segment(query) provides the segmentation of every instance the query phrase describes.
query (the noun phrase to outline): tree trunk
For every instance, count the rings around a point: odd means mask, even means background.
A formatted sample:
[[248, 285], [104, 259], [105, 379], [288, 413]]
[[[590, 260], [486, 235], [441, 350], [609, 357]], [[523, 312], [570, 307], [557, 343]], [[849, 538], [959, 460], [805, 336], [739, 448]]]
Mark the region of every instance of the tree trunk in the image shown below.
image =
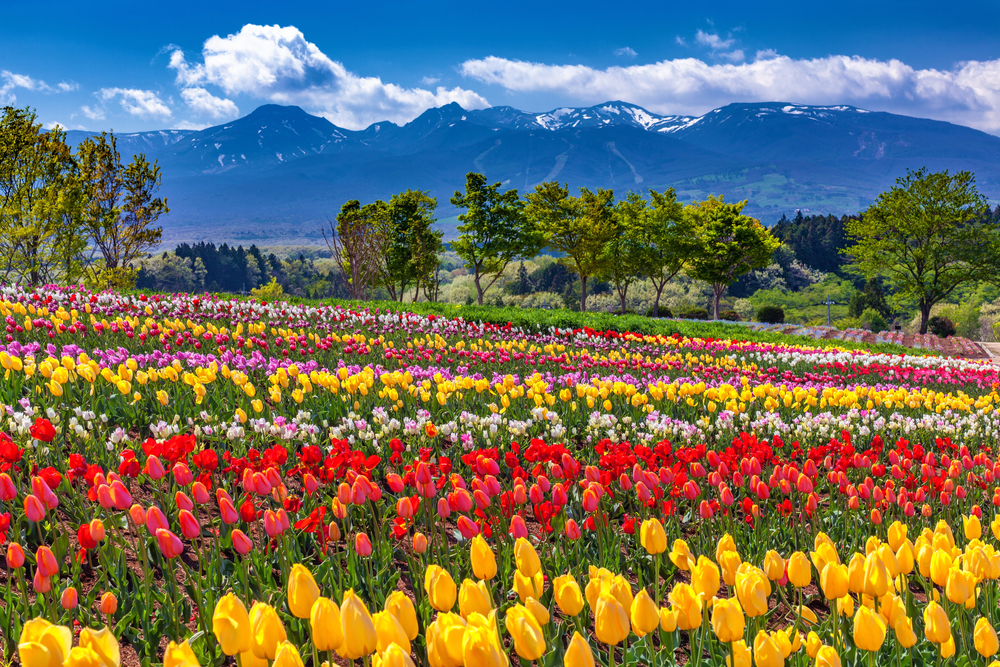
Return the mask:
[[587, 286], [587, 276], [581, 276], [581, 312], [586, 312]]
[[624, 291], [619, 289], [620, 305], [620, 311], [623, 316], [626, 310], [626, 304], [627, 288]]
[[478, 305], [483, 305], [484, 301], [484, 291], [481, 286], [480, 275], [477, 273], [475, 277], [475, 285], [477, 289], [478, 297]]
[[726, 285], [719, 283], [715, 283], [713, 286], [713, 320], [719, 320], [719, 305], [722, 295], [726, 288]]
[[653, 307], [653, 318], [659, 318], [658, 307], [662, 292], [665, 286], [665, 282], [656, 289], [656, 294]]
[[920, 334], [926, 334], [928, 329], [928, 324], [932, 305], [921, 301], [920, 306], [921, 317], [920, 328]]

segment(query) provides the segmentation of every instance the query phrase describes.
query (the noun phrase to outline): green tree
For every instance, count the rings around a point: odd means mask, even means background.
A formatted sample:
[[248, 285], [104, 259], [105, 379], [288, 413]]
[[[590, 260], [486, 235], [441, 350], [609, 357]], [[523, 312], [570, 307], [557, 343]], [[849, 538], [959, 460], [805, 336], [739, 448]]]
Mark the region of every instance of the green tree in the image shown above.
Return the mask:
[[581, 282], [580, 309], [586, 312], [587, 286], [588, 280], [600, 272], [606, 260], [603, 249], [614, 234], [613, 191], [600, 189], [596, 193], [582, 187], [580, 197], [569, 196], [568, 187], [555, 182], [546, 182], [538, 185], [533, 192], [527, 195], [526, 216], [543, 236], [545, 246], [566, 255], [559, 261], [578, 274]]
[[163, 180], [157, 162], [150, 163], [143, 154], [136, 154], [127, 165], [123, 165], [114, 134], [103, 133], [98, 137], [88, 138], [77, 147], [77, 157], [85, 187], [84, 220], [94, 244], [94, 249], [101, 253], [103, 261], [92, 269], [92, 273], [101, 283], [111, 287], [124, 287], [133, 285], [136, 275], [131, 263], [159, 244], [162, 236], [162, 227], [154, 226], [158, 219], [169, 212], [166, 199], [156, 196]]
[[390, 243], [386, 259], [384, 285], [388, 290], [392, 299], [402, 301], [409, 285], [414, 286], [414, 302], [421, 291], [432, 278], [438, 262], [438, 256], [443, 246], [441, 241], [442, 233], [432, 228], [436, 221], [434, 214], [438, 201], [424, 191], [408, 190], [392, 196], [388, 206], [388, 212], [390, 228], [389, 235]]
[[86, 245], [86, 235], [80, 222], [80, 209], [82, 201], [81, 179], [70, 149], [65, 141], [65, 133], [59, 129], [44, 131], [34, 112], [29, 109], [5, 107], [0, 118], [0, 272], [5, 280], [25, 281], [33, 286], [46, 282], [73, 282], [79, 277], [80, 256]]
[[733, 204], [724, 202], [722, 197], [710, 196], [707, 200], [689, 205], [685, 210], [685, 215], [691, 216], [697, 247], [687, 272], [690, 277], [710, 283], [713, 289], [713, 319], [719, 319], [719, 302], [727, 287], [740, 276], [769, 264], [773, 253], [781, 244], [757, 219], [741, 214], [742, 209], [748, 204], [746, 200]]
[[465, 193], [457, 191], [450, 201], [456, 207], [466, 209], [459, 217], [459, 238], [450, 246], [473, 272], [479, 305], [483, 304], [484, 294], [500, 278], [507, 267], [514, 260], [531, 257], [539, 250], [541, 238], [524, 214], [524, 205], [515, 189], [500, 192], [501, 182], [490, 185], [482, 174], [471, 172], [467, 174]]
[[665, 287], [687, 264], [696, 251], [697, 247], [691, 216], [684, 216], [684, 206], [677, 200], [674, 188], [668, 188], [662, 193], [650, 190], [650, 204], [642, 218], [641, 225], [645, 251], [642, 255], [640, 272], [651, 280], [655, 291], [655, 297], [653, 307], [653, 317], [659, 317], [658, 308], [662, 293]]
[[1000, 226], [990, 214], [987, 201], [976, 189], [974, 175], [964, 170], [953, 175], [947, 171], [931, 173], [922, 168], [900, 177], [889, 191], [880, 194], [860, 219], [847, 221], [846, 233], [852, 244], [844, 250], [866, 277], [883, 276], [895, 304], [917, 303], [920, 313], [920, 333], [926, 333], [932, 307], [946, 298], [958, 287], [964, 284], [995, 280], [1000, 266]]
[[608, 239], [602, 251], [602, 261], [597, 277], [612, 283], [619, 297], [621, 314], [626, 313], [627, 291], [633, 283], [640, 279], [644, 262], [650, 250], [650, 243], [644, 231], [649, 210], [648, 202], [635, 192], [630, 192], [625, 199], [618, 202], [612, 209], [612, 228]]
[[381, 200], [362, 206], [358, 200], [351, 200], [344, 204], [334, 223], [330, 223], [330, 237], [323, 229], [323, 235], [332, 254], [342, 270], [351, 298], [358, 300], [367, 300], [373, 287], [386, 280], [386, 263], [391, 243], [391, 225], [388, 205]]

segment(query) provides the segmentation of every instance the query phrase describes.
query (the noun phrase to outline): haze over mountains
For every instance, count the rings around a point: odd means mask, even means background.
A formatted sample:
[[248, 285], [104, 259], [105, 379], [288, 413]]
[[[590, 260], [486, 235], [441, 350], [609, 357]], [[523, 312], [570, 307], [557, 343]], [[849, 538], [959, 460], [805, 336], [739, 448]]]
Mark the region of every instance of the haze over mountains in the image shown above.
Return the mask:
[[[821, 107], [779, 103], [731, 104], [701, 116], [659, 116], [629, 103], [611, 102], [587, 108], [563, 108], [544, 113], [529, 113], [503, 106], [467, 112], [455, 103], [429, 110], [404, 126], [379, 122], [361, 131], [346, 130], [293, 106], [266, 105], [237, 120], [201, 131], [173, 130], [117, 135], [122, 158], [142, 151], [162, 167], [163, 188], [171, 210], [164, 223], [164, 245], [193, 241], [281, 244], [321, 242], [320, 230], [349, 198], [366, 202], [410, 188], [428, 190], [439, 199], [438, 214], [447, 240], [454, 237], [456, 210], [448, 203], [455, 190], [463, 187], [466, 172], [478, 171], [523, 193], [543, 181], [555, 179], [575, 187], [611, 187], [620, 197], [630, 190], [676, 188], [682, 202], [720, 193], [729, 200], [750, 199], [747, 211], [770, 224], [782, 214], [800, 209], [815, 213], [856, 213], [910, 167], [975, 171], [980, 190], [995, 203], [1000, 197], [1000, 137], [953, 124], [843, 106]], [[70, 130], [68, 140], [75, 145], [93, 133]]]

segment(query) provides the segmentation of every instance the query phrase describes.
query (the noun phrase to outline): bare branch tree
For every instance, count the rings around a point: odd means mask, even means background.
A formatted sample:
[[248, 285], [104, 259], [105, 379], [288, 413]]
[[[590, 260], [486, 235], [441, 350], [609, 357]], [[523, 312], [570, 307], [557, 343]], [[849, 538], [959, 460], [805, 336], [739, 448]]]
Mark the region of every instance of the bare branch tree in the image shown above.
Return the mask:
[[363, 206], [356, 200], [351, 200], [343, 206], [335, 221], [329, 221], [330, 235], [323, 229], [323, 236], [347, 283], [347, 288], [353, 299], [360, 300], [370, 299], [372, 289], [380, 285], [385, 278], [387, 257], [390, 243], [390, 224], [387, 205], [380, 200]]

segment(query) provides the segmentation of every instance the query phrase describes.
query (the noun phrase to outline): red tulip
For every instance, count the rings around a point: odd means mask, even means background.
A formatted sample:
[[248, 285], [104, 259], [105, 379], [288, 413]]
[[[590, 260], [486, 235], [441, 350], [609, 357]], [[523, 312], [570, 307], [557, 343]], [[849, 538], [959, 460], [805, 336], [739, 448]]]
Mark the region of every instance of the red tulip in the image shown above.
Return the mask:
[[9, 475], [6, 473], [0, 473], [0, 500], [8, 502], [17, 498], [17, 489]]
[[220, 514], [223, 522], [228, 525], [235, 524], [241, 517], [229, 499], [225, 497], [221, 497], [219, 504]]
[[24, 501], [24, 508], [25, 514], [29, 520], [36, 523], [42, 521], [45, 516], [45, 508], [41, 501], [34, 495], [27, 495]]
[[231, 534], [234, 548], [240, 555], [245, 555], [251, 551], [253, 547], [253, 544], [249, 537], [239, 529], [234, 529]]
[[132, 497], [123, 483], [118, 478], [110, 483], [110, 493], [114, 508], [122, 511], [129, 508], [133, 501]]
[[405, 487], [403, 480], [398, 474], [394, 473], [387, 474], [387, 483], [390, 489], [394, 493], [401, 493]]
[[25, 559], [25, 555], [21, 546], [16, 543], [11, 543], [8, 547], [6, 556], [7, 566], [11, 569], [18, 569], [22, 567]]
[[358, 533], [355, 537], [355, 549], [358, 555], [363, 557], [367, 557], [371, 555], [373, 548], [369, 538], [365, 533]]
[[150, 455], [147, 458], [144, 468], [144, 472], [153, 480], [159, 480], [164, 476], [166, 472], [162, 464], [156, 455]]
[[146, 513], [146, 525], [148, 530], [151, 535], [156, 536], [159, 530], [165, 530], [169, 529], [169, 523], [162, 511], [155, 505], [149, 508]]
[[250, 499], [246, 499], [240, 508], [240, 517], [242, 521], [249, 523], [255, 520], [257, 516], [255, 507], [253, 503]]
[[463, 515], [458, 518], [457, 525], [460, 532], [465, 539], [470, 539], [478, 535], [480, 531], [478, 525], [467, 517]]
[[172, 559], [180, 555], [183, 551], [183, 544], [177, 536], [169, 530], [164, 528], [161, 528], [156, 531], [155, 537], [158, 545], [165, 558]]
[[106, 535], [106, 531], [101, 519], [95, 518], [89, 523], [91, 537], [97, 542], [103, 541]]
[[47, 546], [39, 546], [36, 552], [36, 562], [38, 570], [43, 577], [49, 577], [57, 574], [59, 570], [59, 564], [52, 550]]
[[202, 482], [196, 480], [192, 487], [192, 495], [194, 502], [200, 505], [210, 502], [211, 496]]
[[77, 590], [71, 586], [64, 590], [60, 597], [60, 603], [63, 609], [68, 610], [75, 609], [78, 605], [78, 595]]
[[181, 491], [175, 492], [175, 503], [180, 510], [192, 511], [194, 507], [194, 503], [186, 494]]
[[32, 437], [37, 440], [48, 443], [54, 439], [56, 432], [49, 420], [42, 418], [36, 418], [35, 423], [31, 426], [29, 430]]
[[179, 513], [179, 521], [182, 533], [186, 539], [193, 540], [201, 534], [201, 527], [194, 515], [189, 510], [183, 509]]

